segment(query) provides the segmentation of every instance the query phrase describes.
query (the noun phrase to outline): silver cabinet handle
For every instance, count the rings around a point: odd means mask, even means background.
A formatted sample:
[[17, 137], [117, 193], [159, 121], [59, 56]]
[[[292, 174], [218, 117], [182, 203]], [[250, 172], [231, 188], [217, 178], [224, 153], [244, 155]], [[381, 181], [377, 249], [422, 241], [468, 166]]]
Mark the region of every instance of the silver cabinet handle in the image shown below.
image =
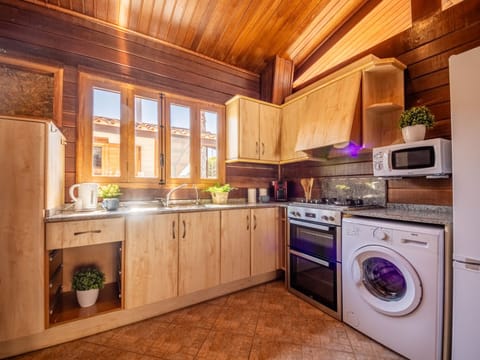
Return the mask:
[[262, 155], [264, 155], [265, 151], [265, 146], [263, 142], [262, 143]]
[[92, 233], [101, 233], [101, 230], [87, 230], [89, 231], [74, 232], [74, 236], [83, 235], [83, 234]]
[[175, 227], [176, 223], [174, 220], [172, 223], [172, 236], [174, 240], [176, 238]]
[[186, 235], [186, 224], [185, 220], [182, 220], [183, 226], [183, 233], [182, 238], [185, 239]]
[[256, 141], [256, 154], [259, 154], [259, 143], [260, 142]]

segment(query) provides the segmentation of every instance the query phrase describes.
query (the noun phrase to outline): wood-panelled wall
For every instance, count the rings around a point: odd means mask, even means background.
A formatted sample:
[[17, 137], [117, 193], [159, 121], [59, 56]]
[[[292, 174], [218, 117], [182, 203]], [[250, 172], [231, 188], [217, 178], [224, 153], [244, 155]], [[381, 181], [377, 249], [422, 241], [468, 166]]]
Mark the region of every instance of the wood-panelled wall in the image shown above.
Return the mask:
[[[233, 96], [239, 94], [255, 98], [260, 98], [260, 75], [236, 68], [154, 40], [83, 18], [76, 17], [22, 1], [12, 0], [0, 0], [0, 63], [2, 54], [9, 56], [64, 68], [63, 116], [56, 120], [67, 138], [68, 143], [66, 153], [66, 188], [75, 182], [75, 154], [77, 110], [77, 79], [79, 70], [92, 72], [114, 79], [186, 96], [221, 104]], [[253, 167], [249, 174], [254, 176], [262, 173], [261, 168], [257, 173]]]
[[[349, 60], [349, 62], [356, 60], [370, 53], [380, 57], [395, 57], [408, 66], [405, 74], [406, 94], [406, 108], [417, 105], [426, 105], [432, 110], [438, 122], [434, 129], [427, 131], [427, 138], [440, 137], [451, 138], [450, 125], [450, 101], [448, 71], [448, 58], [452, 55], [480, 46], [480, 0], [468, 0], [460, 3], [442, 12], [438, 9], [432, 16], [421, 18], [413, 23], [412, 28]], [[446, 205], [452, 205], [452, 192], [451, 179], [434, 179], [417, 178], [388, 181], [388, 201], [395, 203], [408, 203]], [[303, 177], [311, 177], [334, 176], [335, 172], [330, 170], [332, 166], [337, 166], [344, 170], [344, 165], [332, 165], [326, 166], [321, 165], [305, 167], [301, 164], [286, 166], [282, 171], [288, 179], [297, 182]], [[350, 175], [358, 175], [357, 167], [347, 167]], [[322, 77], [346, 65], [344, 62], [320, 77]]]

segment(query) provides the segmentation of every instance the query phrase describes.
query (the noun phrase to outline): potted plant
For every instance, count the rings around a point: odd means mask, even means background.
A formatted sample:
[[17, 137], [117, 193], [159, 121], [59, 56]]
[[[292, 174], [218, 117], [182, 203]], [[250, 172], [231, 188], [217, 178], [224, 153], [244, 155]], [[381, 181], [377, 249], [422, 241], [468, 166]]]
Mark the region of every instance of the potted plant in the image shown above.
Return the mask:
[[81, 268], [74, 273], [72, 280], [72, 289], [76, 291], [77, 299], [78, 302], [81, 307], [88, 307], [94, 305], [97, 300], [99, 294], [99, 290], [104, 287], [105, 277], [104, 273], [100, 271], [97, 267], [92, 266], [92, 267]]
[[426, 128], [432, 128], [435, 122], [435, 118], [429, 109], [425, 106], [420, 106], [416, 107], [413, 107], [409, 109], [402, 112], [400, 116], [399, 125], [402, 130], [402, 134], [405, 142], [409, 142], [423, 140], [425, 137]]
[[99, 186], [98, 195], [103, 198], [102, 206], [108, 211], [114, 210], [118, 209], [120, 203], [119, 198], [121, 194], [119, 186], [116, 184], [108, 184], [106, 185]]
[[212, 202], [215, 204], [226, 204], [228, 200], [228, 195], [230, 191], [236, 189], [228, 184], [221, 185], [217, 182], [215, 185], [208, 188], [204, 191], [210, 192], [212, 197]]

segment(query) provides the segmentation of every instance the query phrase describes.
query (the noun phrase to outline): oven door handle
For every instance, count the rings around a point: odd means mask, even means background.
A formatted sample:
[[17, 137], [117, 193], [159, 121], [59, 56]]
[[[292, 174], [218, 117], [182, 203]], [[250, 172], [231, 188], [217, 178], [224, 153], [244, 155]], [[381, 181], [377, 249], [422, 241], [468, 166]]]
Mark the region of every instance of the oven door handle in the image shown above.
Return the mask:
[[327, 261], [320, 259], [314, 257], [294, 250], [292, 250], [290, 248], [289, 252], [294, 255], [304, 259], [315, 263], [321, 265], [325, 267], [329, 267], [330, 265], [331, 264]]
[[307, 223], [295, 220], [290, 219], [288, 223], [292, 224], [308, 228], [311, 228], [326, 231], [330, 231], [330, 227], [316, 224]]

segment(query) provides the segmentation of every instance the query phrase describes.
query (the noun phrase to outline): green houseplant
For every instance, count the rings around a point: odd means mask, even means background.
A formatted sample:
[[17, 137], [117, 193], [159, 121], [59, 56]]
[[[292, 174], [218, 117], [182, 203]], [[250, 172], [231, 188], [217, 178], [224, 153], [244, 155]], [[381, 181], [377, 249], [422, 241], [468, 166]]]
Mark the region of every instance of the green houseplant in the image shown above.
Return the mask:
[[219, 185], [221, 184], [217, 183], [216, 184], [210, 187], [205, 190], [206, 192], [210, 192], [212, 197], [212, 202], [216, 204], [226, 204], [228, 200], [228, 196], [229, 192], [236, 189], [237, 188], [233, 187], [229, 184]]
[[431, 112], [426, 106], [417, 106], [404, 111], [400, 114], [399, 125], [402, 130], [402, 134], [405, 142], [409, 142], [423, 140], [425, 136], [425, 132], [427, 128], [432, 128], [435, 123], [435, 116]]
[[109, 184], [105, 185], [99, 186], [98, 195], [103, 198], [102, 206], [108, 211], [114, 210], [118, 209], [120, 203], [119, 198], [121, 194], [120, 190], [119, 185], [115, 184]]
[[81, 268], [74, 272], [72, 279], [72, 289], [76, 291], [77, 299], [78, 302], [81, 307], [88, 307], [95, 304], [99, 294], [99, 290], [104, 287], [105, 278], [105, 274], [96, 267], [94, 266], [89, 267]]

